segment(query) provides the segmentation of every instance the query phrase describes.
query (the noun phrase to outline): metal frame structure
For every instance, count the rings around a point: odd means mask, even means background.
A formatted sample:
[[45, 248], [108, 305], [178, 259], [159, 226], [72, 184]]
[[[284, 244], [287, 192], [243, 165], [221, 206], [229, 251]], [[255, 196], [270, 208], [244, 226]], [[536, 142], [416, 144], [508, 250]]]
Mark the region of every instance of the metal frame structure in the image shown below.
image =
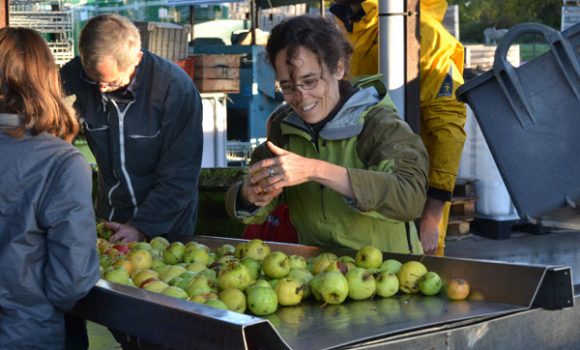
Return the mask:
[[61, 4], [51, 6], [52, 11], [44, 11], [36, 7], [42, 2], [36, 1], [11, 1], [10, 22], [10, 26], [30, 28], [36, 30], [46, 36], [47, 43], [52, 52], [56, 65], [63, 65], [74, 57], [74, 41], [73, 32], [74, 22], [72, 10], [60, 10]]

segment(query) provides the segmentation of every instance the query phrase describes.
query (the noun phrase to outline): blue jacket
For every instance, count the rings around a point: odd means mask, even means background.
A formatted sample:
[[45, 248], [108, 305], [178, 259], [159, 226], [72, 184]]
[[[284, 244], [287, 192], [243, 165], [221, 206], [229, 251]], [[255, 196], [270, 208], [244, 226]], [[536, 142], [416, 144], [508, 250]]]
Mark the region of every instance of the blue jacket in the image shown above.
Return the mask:
[[165, 234], [193, 234], [196, 220], [198, 201], [197, 186], [203, 150], [202, 105], [200, 96], [190, 77], [174, 63], [145, 51], [130, 89], [134, 96], [127, 106], [119, 106], [98, 91], [98, 87], [85, 79], [79, 56], [67, 64], [60, 70], [66, 92], [70, 95], [76, 95], [75, 108], [82, 119], [86, 140], [96, 159], [99, 170], [98, 196], [96, 206], [97, 216], [110, 221], [129, 222], [150, 237]]
[[73, 307], [76, 301], [86, 295], [99, 278], [99, 263], [96, 251], [96, 238], [95, 221], [91, 197], [91, 172], [82, 155], [70, 144], [47, 134], [42, 134], [33, 137], [28, 134], [18, 140], [1, 132], [2, 127], [17, 119], [16, 115], [0, 114], [0, 227], [0, 344], [0, 349], [63, 349], [65, 336], [63, 313]]

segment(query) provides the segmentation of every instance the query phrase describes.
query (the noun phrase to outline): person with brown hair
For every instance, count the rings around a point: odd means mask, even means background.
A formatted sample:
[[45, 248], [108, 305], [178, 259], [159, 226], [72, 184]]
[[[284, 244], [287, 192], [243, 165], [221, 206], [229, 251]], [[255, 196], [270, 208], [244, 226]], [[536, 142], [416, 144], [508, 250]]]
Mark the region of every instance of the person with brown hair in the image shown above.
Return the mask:
[[87, 294], [99, 278], [99, 265], [96, 249], [96, 237], [95, 220], [91, 197], [91, 171], [83, 156], [70, 143], [78, 132], [79, 126], [73, 112], [64, 103], [58, 71], [47, 44], [37, 32], [28, 28], [0, 28], [0, 153], [0, 257], [0, 349], [63, 349], [65, 345], [65, 328], [64, 313], [73, 307], [78, 300]]
[[247, 224], [264, 222], [273, 208], [282, 203], [288, 204], [291, 221], [298, 233], [299, 243], [329, 248], [345, 247], [355, 249], [371, 244], [386, 252], [419, 254], [423, 252], [413, 220], [420, 216], [426, 198], [428, 163], [427, 153], [420, 139], [398, 115], [380, 80], [371, 78], [354, 86], [344, 78], [349, 66], [352, 48], [336, 26], [323, 18], [314, 16], [298, 16], [283, 21], [272, 29], [266, 50], [269, 61], [274, 68], [279, 90], [287, 103], [271, 115], [267, 142], [254, 150], [250, 167], [244, 180], [233, 185], [226, 194], [226, 209], [230, 216]]

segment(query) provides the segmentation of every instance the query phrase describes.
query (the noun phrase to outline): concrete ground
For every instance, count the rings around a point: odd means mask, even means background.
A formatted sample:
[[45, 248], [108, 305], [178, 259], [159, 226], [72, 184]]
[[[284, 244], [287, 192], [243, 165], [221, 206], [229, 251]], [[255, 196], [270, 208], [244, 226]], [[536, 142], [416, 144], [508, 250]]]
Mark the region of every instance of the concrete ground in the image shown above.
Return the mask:
[[87, 326], [89, 338], [89, 350], [108, 350], [121, 349], [120, 345], [116, 341], [106, 327], [100, 325], [92, 322], [88, 322]]

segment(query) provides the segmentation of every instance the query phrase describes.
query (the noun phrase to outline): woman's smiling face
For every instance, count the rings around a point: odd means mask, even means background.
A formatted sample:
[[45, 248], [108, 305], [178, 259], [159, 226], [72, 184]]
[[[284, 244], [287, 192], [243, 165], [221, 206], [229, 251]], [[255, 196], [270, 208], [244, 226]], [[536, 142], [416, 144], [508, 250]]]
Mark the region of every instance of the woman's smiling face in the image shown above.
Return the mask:
[[292, 66], [287, 65], [287, 49], [281, 50], [276, 57], [275, 64], [276, 76], [285, 100], [304, 121], [309, 124], [314, 124], [324, 119], [333, 110], [340, 100], [339, 86], [339, 82], [344, 76], [344, 65], [339, 60], [336, 73], [330, 73], [324, 64], [320, 64], [317, 55], [311, 51], [303, 47], [298, 47], [295, 57], [291, 59]]

